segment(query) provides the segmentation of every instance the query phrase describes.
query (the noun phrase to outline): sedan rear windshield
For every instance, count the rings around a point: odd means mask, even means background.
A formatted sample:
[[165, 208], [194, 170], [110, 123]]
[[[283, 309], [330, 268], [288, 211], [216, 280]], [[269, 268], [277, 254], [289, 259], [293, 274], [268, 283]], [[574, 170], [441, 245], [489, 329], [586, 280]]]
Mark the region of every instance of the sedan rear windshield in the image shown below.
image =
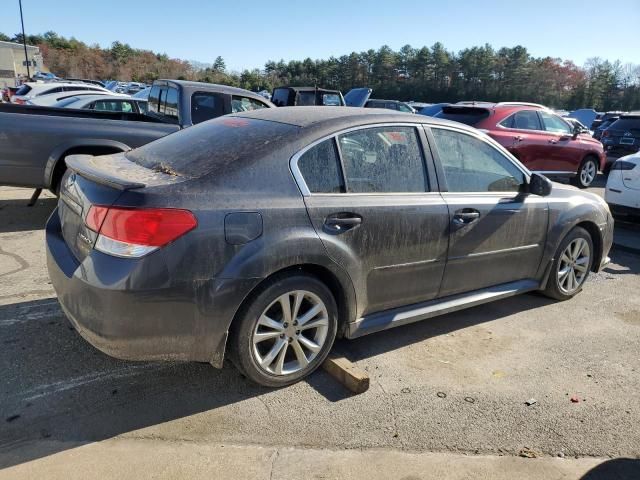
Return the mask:
[[444, 106], [442, 111], [435, 115], [435, 117], [455, 121], [471, 126], [475, 126], [490, 115], [489, 110], [483, 108], [467, 107], [448, 107]]
[[192, 178], [197, 178], [205, 175], [215, 169], [219, 169], [240, 159], [247, 158], [257, 159], [269, 151], [273, 144], [293, 134], [298, 128], [288, 124], [238, 117], [221, 117], [185, 129], [128, 152], [126, 154], [127, 159], [155, 171]]

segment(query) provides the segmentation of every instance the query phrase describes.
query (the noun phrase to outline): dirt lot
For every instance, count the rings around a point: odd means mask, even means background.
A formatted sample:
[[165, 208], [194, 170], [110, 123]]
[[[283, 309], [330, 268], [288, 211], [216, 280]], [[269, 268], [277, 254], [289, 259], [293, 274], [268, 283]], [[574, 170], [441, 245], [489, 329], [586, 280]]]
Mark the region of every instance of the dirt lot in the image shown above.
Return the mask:
[[610, 266], [591, 278], [581, 294], [570, 302], [557, 303], [533, 293], [336, 345], [344, 354], [371, 375], [371, 388], [364, 394], [352, 396], [324, 372], [317, 372], [307, 381], [282, 390], [262, 389], [247, 382], [230, 366], [218, 371], [205, 364], [155, 363], [127, 363], [105, 356], [80, 338], [63, 316], [48, 279], [44, 258], [43, 224], [54, 207], [56, 199], [44, 196], [34, 208], [25, 207], [30, 191], [0, 187], [0, 468], [18, 465], [86, 443], [114, 438], [248, 446], [347, 449], [389, 449], [394, 451], [516, 456], [523, 452], [535, 456], [640, 457], [640, 355], [640, 256], [614, 249]]

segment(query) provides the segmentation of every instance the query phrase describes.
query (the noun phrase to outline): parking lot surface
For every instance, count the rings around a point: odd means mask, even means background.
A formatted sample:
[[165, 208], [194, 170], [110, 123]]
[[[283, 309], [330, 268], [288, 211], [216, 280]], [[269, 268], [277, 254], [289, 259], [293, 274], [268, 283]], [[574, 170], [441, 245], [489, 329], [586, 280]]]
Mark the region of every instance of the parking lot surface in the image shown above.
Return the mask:
[[26, 206], [31, 191], [5, 187], [0, 188], [0, 413], [0, 468], [13, 467], [95, 441], [113, 439], [287, 448], [332, 449], [381, 449], [406, 452], [460, 453], [480, 456], [595, 457], [640, 457], [640, 355], [640, 256], [614, 248], [611, 264], [600, 273], [591, 276], [582, 293], [569, 302], [558, 303], [536, 294], [524, 295], [335, 345], [337, 349], [371, 376], [371, 388], [363, 394], [352, 395], [321, 370], [305, 381], [281, 390], [260, 389], [247, 381], [230, 365], [219, 371], [206, 364], [123, 362], [106, 356], [81, 339], [62, 314], [46, 272], [43, 224], [55, 206], [55, 198], [45, 194], [32, 209]]

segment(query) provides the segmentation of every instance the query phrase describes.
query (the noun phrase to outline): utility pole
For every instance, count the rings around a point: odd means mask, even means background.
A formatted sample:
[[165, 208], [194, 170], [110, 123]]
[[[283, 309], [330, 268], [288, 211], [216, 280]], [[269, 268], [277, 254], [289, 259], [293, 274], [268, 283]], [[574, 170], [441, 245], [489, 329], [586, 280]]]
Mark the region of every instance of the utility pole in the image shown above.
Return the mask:
[[26, 37], [25, 33], [23, 15], [22, 4], [21, 0], [19, 0], [19, 4], [21, 21], [22, 28], [23, 42], [25, 58], [25, 62], [27, 69], [27, 77], [30, 78], [30, 62], [28, 57], [26, 41]]

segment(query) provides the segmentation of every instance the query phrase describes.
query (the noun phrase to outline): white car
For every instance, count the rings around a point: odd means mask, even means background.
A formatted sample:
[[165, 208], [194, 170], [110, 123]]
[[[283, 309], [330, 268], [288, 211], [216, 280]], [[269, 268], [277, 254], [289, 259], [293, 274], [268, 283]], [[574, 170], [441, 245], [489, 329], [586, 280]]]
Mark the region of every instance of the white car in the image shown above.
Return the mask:
[[613, 213], [619, 215], [629, 215], [640, 216], [640, 152], [634, 154], [619, 158], [612, 165], [607, 182], [605, 192], [605, 199], [609, 205]]
[[70, 91], [68, 92], [60, 92], [38, 96], [24, 102], [25, 105], [46, 106], [55, 106], [60, 102], [73, 97], [102, 95], [111, 96], [116, 96], [125, 98], [129, 98], [129, 96], [125, 94], [117, 94], [113, 92], [91, 91]]
[[83, 91], [101, 92], [112, 93], [108, 90], [99, 86], [90, 84], [75, 82], [27, 82], [22, 85], [11, 98], [11, 103], [24, 104], [28, 101], [34, 98], [45, 95], [57, 93]]

